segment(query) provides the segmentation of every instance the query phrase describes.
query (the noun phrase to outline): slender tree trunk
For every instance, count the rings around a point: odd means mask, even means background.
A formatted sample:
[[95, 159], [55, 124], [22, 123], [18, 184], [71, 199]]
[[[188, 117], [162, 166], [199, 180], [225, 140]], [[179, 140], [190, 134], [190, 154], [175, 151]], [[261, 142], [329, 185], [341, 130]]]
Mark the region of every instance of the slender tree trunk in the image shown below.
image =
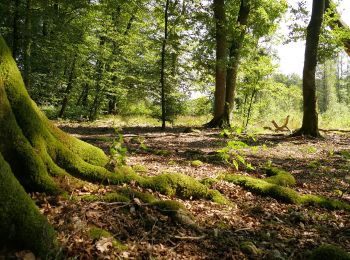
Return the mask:
[[83, 89], [80, 96], [79, 97], [76, 104], [77, 106], [80, 105], [84, 107], [86, 107], [88, 105], [88, 101], [89, 89], [90, 89], [88, 84], [86, 82], [83, 87]]
[[62, 118], [65, 112], [67, 106], [70, 93], [73, 87], [73, 82], [75, 75], [75, 67], [77, 56], [78, 55], [75, 55], [72, 63], [71, 68], [67, 85], [62, 102], [61, 110], [60, 111], [58, 115], [59, 118]]
[[238, 29], [234, 32], [234, 36], [232, 40], [229, 52], [229, 60], [227, 68], [226, 83], [226, 88], [225, 107], [224, 116], [223, 121], [224, 119], [225, 124], [229, 126], [231, 122], [230, 117], [232, 110], [234, 106], [234, 101], [237, 82], [237, 76], [240, 57], [240, 53], [243, 43], [246, 32], [246, 28], [250, 11], [250, 5], [249, 0], [241, 0], [239, 15], [237, 21], [237, 25]]
[[214, 10], [214, 16], [216, 27], [216, 68], [215, 77], [214, 110], [213, 119], [205, 125], [208, 127], [221, 127], [221, 122], [222, 116], [224, 112], [225, 103], [226, 87], [226, 69], [227, 47], [227, 40], [226, 38], [227, 34], [226, 25], [225, 2], [224, 0], [214, 0], [213, 6]]
[[31, 78], [31, 55], [32, 35], [32, 26], [31, 22], [32, 16], [31, 10], [32, 0], [26, 0], [26, 6], [25, 27], [25, 31], [24, 36], [25, 40], [24, 57], [24, 82], [27, 89], [31, 88], [30, 76]]
[[313, 0], [313, 5], [311, 19], [307, 29], [305, 56], [303, 75], [303, 112], [304, 110], [302, 126], [297, 132], [293, 134], [294, 136], [299, 135], [305, 135], [315, 137], [319, 137], [320, 135], [318, 128], [318, 115], [316, 109], [316, 94], [315, 75], [317, 62], [317, 58], [319, 39], [323, 18], [325, 7], [325, 0]]
[[164, 37], [162, 42], [161, 63], [160, 83], [161, 85], [161, 108], [162, 112], [161, 116], [162, 122], [162, 129], [165, 129], [166, 125], [166, 113], [165, 86], [165, 62], [166, 48], [168, 36], [168, 12], [169, 8], [170, 0], [167, 0], [166, 2], [164, 14], [165, 25], [164, 28]]
[[246, 129], [247, 127], [249, 122], [252, 109], [252, 106], [254, 98], [257, 92], [257, 91], [258, 90], [254, 89], [251, 96], [248, 109], [246, 121], [245, 126]]
[[16, 59], [18, 55], [18, 51], [19, 35], [18, 29], [19, 11], [19, 7], [20, 1], [18, 0], [14, 0], [14, 6], [13, 25], [13, 30], [12, 49], [12, 54], [14, 59]]

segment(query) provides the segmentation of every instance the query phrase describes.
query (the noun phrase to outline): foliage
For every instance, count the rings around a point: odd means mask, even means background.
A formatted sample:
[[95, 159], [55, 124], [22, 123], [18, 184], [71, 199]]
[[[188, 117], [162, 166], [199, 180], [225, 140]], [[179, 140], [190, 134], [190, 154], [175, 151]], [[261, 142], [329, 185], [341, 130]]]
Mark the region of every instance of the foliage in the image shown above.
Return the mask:
[[124, 140], [123, 136], [118, 129], [115, 129], [115, 131], [117, 136], [118, 137], [114, 139], [112, 144], [110, 148], [110, 153], [111, 157], [110, 164], [114, 166], [115, 167], [116, 166], [125, 165], [126, 163], [126, 159], [127, 149], [124, 145]]

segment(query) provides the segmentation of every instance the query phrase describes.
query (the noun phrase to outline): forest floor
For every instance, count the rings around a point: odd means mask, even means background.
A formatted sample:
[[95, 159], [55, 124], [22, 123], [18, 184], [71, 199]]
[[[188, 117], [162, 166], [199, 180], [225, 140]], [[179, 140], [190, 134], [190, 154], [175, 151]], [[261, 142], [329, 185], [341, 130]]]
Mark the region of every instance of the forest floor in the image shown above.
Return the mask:
[[[152, 207], [136, 199], [132, 202], [124, 203], [86, 202], [77, 200], [57, 199], [38, 194], [32, 194], [38, 205], [58, 232], [58, 238], [66, 255], [75, 259], [125, 259], [281, 259], [305, 259], [307, 252], [322, 244], [334, 244], [350, 252], [350, 223], [349, 212], [338, 210], [329, 210], [313, 206], [284, 204], [272, 198], [256, 195], [239, 186], [221, 180], [213, 186], [232, 201], [232, 205], [222, 205], [206, 200], [182, 200], [176, 197], [169, 197], [147, 190], [160, 199], [173, 199], [181, 202], [194, 217], [198, 228], [189, 227], [175, 222]], [[210, 155], [223, 148], [230, 139], [220, 136], [220, 130], [201, 129], [187, 133], [184, 127], [169, 128], [164, 132], [154, 127], [124, 127], [119, 131], [123, 136], [123, 142], [128, 151], [125, 162], [141, 175], [151, 176], [166, 173], [180, 172], [198, 179], [217, 176], [223, 173], [232, 173], [264, 178], [261, 169], [263, 165], [272, 164], [292, 174], [297, 181], [295, 188], [300, 194], [315, 194], [337, 199], [350, 203], [350, 155], [350, 133], [326, 132], [323, 139], [315, 140], [291, 137], [283, 134], [268, 133], [249, 137], [241, 135], [232, 138], [242, 141], [249, 146], [237, 150], [256, 170], [246, 170], [242, 164], [238, 170], [232, 165], [223, 162], [211, 161]], [[108, 154], [113, 141], [119, 137], [112, 126], [94, 125], [60, 122], [59, 127], [65, 131], [104, 150]], [[91, 194], [102, 194], [114, 188], [85, 183], [71, 192], [71, 196]], [[111, 238], [92, 238], [88, 231], [91, 226], [102, 228], [111, 234], [124, 246], [112, 247]], [[202, 163], [193, 163], [199, 159]]]

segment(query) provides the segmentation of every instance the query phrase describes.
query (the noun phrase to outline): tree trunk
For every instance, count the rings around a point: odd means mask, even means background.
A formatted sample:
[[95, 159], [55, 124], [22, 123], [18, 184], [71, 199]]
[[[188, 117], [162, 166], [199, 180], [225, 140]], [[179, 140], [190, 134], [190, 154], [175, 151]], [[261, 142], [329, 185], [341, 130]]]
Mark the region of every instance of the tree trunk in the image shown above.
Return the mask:
[[318, 49], [319, 39], [323, 18], [325, 7], [325, 0], [313, 0], [313, 5], [311, 19], [307, 29], [305, 56], [303, 75], [303, 112], [304, 110], [302, 126], [298, 131], [293, 134], [295, 136], [300, 135], [304, 135], [314, 137], [319, 137], [320, 135], [318, 128], [318, 115], [316, 109], [316, 95], [315, 76], [317, 61], [317, 55]]
[[240, 53], [243, 43], [246, 32], [246, 28], [250, 11], [250, 5], [249, 0], [241, 0], [241, 2], [238, 19], [237, 20], [237, 31], [235, 31], [232, 40], [229, 52], [229, 60], [227, 68], [226, 83], [225, 111], [224, 112], [224, 123], [230, 127], [231, 122], [230, 117], [232, 110], [234, 106], [234, 100], [237, 82], [237, 76], [240, 57]]
[[164, 26], [164, 37], [162, 42], [161, 61], [161, 73], [160, 77], [161, 91], [161, 113], [162, 125], [162, 129], [166, 129], [166, 110], [165, 89], [165, 62], [166, 48], [168, 36], [168, 12], [169, 8], [170, 0], [167, 0], [166, 2], [164, 14], [165, 25]]
[[13, 30], [12, 49], [12, 54], [15, 60], [17, 58], [18, 54], [18, 50], [19, 36], [18, 29], [19, 11], [19, 7], [20, 1], [18, 0], [14, 0], [14, 6], [13, 25]]
[[105, 183], [119, 183], [120, 179], [117, 174], [113, 174], [104, 168], [108, 161], [108, 157], [99, 149], [66, 134], [53, 125], [44, 115], [30, 98], [25, 88], [21, 75], [3, 38], [0, 37], [0, 175], [0, 244], [10, 244], [14, 246], [20, 246], [32, 250], [40, 255], [45, 260], [55, 244], [53, 230], [48, 224], [44, 217], [42, 217], [21, 186], [27, 191], [35, 191], [46, 192], [50, 194], [58, 194], [63, 191], [59, 181], [68, 176], [67, 172], [83, 179]]
[[227, 52], [226, 25], [225, 4], [225, 0], [214, 0], [213, 6], [214, 10], [214, 16], [216, 27], [216, 68], [215, 77], [214, 110], [213, 119], [205, 125], [208, 127], [222, 127], [222, 116], [224, 112], [225, 103], [226, 87], [226, 64]]
[[62, 102], [61, 110], [60, 111], [58, 115], [59, 118], [62, 118], [65, 112], [66, 108], [68, 104], [69, 95], [73, 87], [73, 82], [75, 75], [75, 67], [77, 56], [76, 54], [73, 59], [73, 60], [71, 68], [67, 85]]
[[29, 89], [31, 88], [31, 83], [30, 79], [31, 75], [31, 55], [32, 35], [32, 26], [31, 22], [32, 16], [31, 10], [32, 8], [32, 0], [26, 0], [26, 8], [25, 25], [24, 42], [25, 40], [24, 57], [23, 63], [24, 67], [23, 71], [25, 87], [26, 86], [28, 90]]

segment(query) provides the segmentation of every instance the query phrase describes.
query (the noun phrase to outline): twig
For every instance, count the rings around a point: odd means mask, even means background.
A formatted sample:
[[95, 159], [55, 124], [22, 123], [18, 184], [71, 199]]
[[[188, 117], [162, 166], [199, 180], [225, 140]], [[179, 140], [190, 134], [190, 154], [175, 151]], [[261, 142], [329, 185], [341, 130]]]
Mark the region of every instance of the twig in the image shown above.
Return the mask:
[[206, 235], [203, 235], [198, 237], [186, 236], [174, 236], [172, 237], [178, 239], [183, 240], [198, 240], [202, 239], [206, 237]]

